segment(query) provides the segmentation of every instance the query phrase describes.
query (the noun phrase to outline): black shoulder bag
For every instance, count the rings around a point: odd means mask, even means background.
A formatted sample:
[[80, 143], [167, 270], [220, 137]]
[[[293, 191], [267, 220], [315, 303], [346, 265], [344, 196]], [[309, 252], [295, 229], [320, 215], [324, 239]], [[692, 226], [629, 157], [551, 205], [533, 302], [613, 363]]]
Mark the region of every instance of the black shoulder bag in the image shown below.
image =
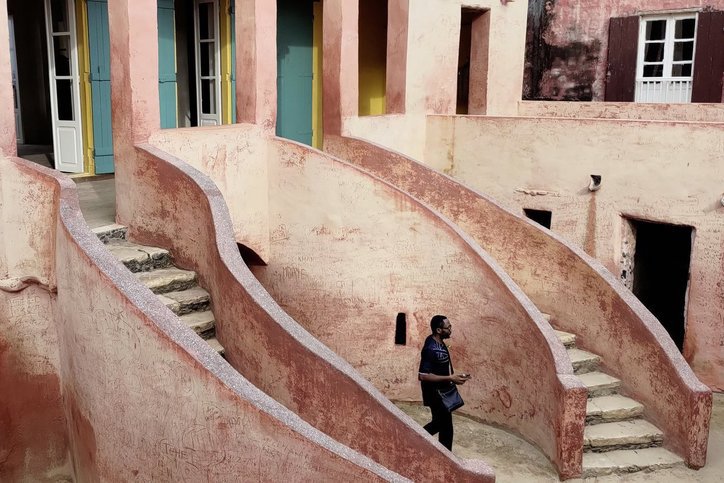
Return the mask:
[[[457, 389], [457, 385], [451, 382], [450, 387], [442, 389], [436, 389], [441, 398], [443, 406], [451, 413], [464, 405], [464, 402]], [[450, 357], [450, 374], [452, 375], [454, 372]]]

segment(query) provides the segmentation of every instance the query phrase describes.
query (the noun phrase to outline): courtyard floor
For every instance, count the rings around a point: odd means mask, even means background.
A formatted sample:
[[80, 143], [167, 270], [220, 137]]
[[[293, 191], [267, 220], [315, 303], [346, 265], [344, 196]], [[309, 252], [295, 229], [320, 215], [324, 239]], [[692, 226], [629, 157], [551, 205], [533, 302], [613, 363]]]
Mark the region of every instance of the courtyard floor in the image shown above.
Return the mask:
[[[557, 474], [547, 458], [535, 447], [522, 439], [503, 430], [482, 424], [466, 417], [457, 414], [453, 415], [455, 434], [453, 453], [462, 459], [481, 459], [494, 468], [497, 483], [516, 482], [559, 482]], [[659, 483], [692, 482], [710, 483], [724, 482], [724, 394], [715, 394], [713, 411], [711, 423], [706, 466], [698, 471], [689, 469], [684, 466], [650, 472], [644, 472], [622, 475], [613, 475], [582, 480], [581, 479], [567, 480], [571, 482], [609, 483], [618, 482], [655, 482]], [[429, 409], [417, 403], [404, 403], [400, 402], [396, 405], [418, 423], [423, 425], [430, 421]]]

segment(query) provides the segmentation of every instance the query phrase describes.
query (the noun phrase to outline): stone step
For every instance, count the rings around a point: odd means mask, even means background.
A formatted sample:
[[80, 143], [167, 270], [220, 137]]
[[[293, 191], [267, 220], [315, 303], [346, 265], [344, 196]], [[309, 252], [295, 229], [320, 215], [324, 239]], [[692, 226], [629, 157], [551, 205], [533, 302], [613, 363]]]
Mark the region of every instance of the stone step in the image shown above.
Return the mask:
[[583, 453], [583, 471], [582, 478], [590, 478], [614, 474], [623, 474], [641, 471], [651, 471], [685, 465], [683, 459], [667, 450], [660, 447], [629, 450], [619, 450], [601, 453]]
[[127, 227], [117, 224], [112, 224], [94, 228], [93, 227], [92, 232], [104, 243], [105, 243], [113, 239], [121, 239], [125, 240], [127, 237]]
[[147, 272], [140, 272], [135, 274], [140, 281], [155, 293], [158, 294], [176, 291], [181, 291], [190, 288], [196, 284], [196, 272], [183, 270], [173, 267], [169, 268], [163, 268]]
[[588, 389], [588, 397], [592, 398], [616, 393], [621, 385], [621, 381], [614, 377], [607, 374], [596, 371], [578, 375], [579, 378]]
[[620, 421], [639, 417], [643, 414], [644, 408], [642, 404], [632, 399], [619, 395], [609, 395], [592, 398], [588, 400], [586, 412], [586, 424], [595, 424], [607, 422]]
[[107, 249], [130, 270], [134, 272], [150, 271], [159, 268], [164, 268], [169, 266], [171, 262], [171, 257], [168, 251], [164, 249], [144, 246], [135, 244], [122, 239], [111, 239], [106, 242]]
[[567, 351], [573, 367], [575, 374], [583, 374], [592, 372], [596, 370], [600, 362], [600, 357], [597, 355], [580, 349], [572, 348]]
[[662, 431], [647, 421], [642, 419], [604, 423], [584, 427], [584, 451], [592, 451], [597, 452], [624, 449], [636, 449], [662, 445], [663, 435]]
[[206, 342], [218, 353], [223, 356], [224, 356], [225, 351], [224, 349], [216, 338], [217, 337], [213, 337], [213, 338], [207, 340]]
[[194, 312], [200, 311], [202, 312], [208, 310], [210, 303], [210, 295], [205, 290], [197, 286], [185, 290], [165, 293], [158, 296], [164, 304], [175, 313], [180, 316]]
[[209, 310], [201, 312], [193, 312], [180, 317], [183, 323], [192, 329], [199, 335], [206, 339], [212, 338], [214, 333], [215, 321], [214, 314]]
[[558, 337], [567, 349], [575, 348], [576, 338], [575, 334], [557, 330], [555, 332]]

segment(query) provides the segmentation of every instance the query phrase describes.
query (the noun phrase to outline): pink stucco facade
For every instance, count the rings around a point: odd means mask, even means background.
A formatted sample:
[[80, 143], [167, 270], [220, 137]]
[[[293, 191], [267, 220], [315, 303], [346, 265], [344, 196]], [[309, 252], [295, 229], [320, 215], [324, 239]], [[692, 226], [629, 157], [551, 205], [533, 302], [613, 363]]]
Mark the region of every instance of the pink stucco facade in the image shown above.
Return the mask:
[[[327, 137], [326, 149], [346, 158], [363, 168], [379, 175], [433, 206], [460, 225], [472, 238], [489, 251], [538, 308], [552, 315], [558, 328], [578, 335], [582, 346], [604, 356], [607, 367], [623, 380], [628, 394], [645, 401], [650, 415], [670, 435], [666, 443], [676, 451], [684, 454], [691, 466], [703, 466], [711, 406], [711, 391], [698, 381], [662, 327], [628, 290], [618, 284], [606, 269], [560, 237], [547, 234], [531, 222], [509, 212], [492, 200], [408, 158], [359, 140]], [[395, 169], [386, 168], [394, 163]]]
[[[160, 131], [156, 1], [109, 1], [112, 103], [117, 222], [127, 226], [131, 241], [169, 249], [179, 267], [195, 271], [211, 298], [223, 359], [112, 257], [83, 221], [73, 183], [64, 176], [16, 158], [4, 1], [0, 4], [0, 143], [0, 434], [0, 480], [99, 480], [238, 481], [242, 474], [257, 480], [352, 481], [495, 481], [494, 471], [482, 460], [458, 460], [390, 401], [420, 401], [417, 365], [432, 314], [448, 314], [455, 329], [450, 345], [457, 369], [475, 375], [462, 389], [467, 416], [511, 430], [540, 448], [564, 479], [581, 475], [587, 392], [543, 312], [551, 314], [558, 327], [576, 333], [582, 346], [603, 355], [605, 368], [623, 380], [623, 392], [644, 402], [648, 417], [666, 432], [665, 445], [696, 469], [705, 464], [712, 390], [723, 390], [724, 246], [722, 239], [722, 112], [719, 106], [642, 108], [522, 102], [526, 2], [389, 1], [388, 114], [358, 117], [358, 2], [323, 0], [323, 109], [326, 153], [276, 137], [276, 3], [257, 0], [236, 1], [237, 125]], [[618, 282], [622, 216], [694, 226], [686, 337], [683, 356], [651, 313]], [[486, 88], [471, 95], [475, 116], [455, 116], [461, 10], [472, 7], [486, 13], [487, 51], [478, 53], [472, 76]], [[524, 206], [555, 212], [551, 235], [518, 216]], [[406, 344], [394, 344], [395, 316], [407, 314]], [[593, 195], [585, 187], [592, 172], [603, 174], [604, 186]], [[238, 244], [259, 256], [253, 268], [243, 264]]]
[[[721, 344], [723, 300], [720, 290], [724, 276], [720, 230], [722, 188], [719, 182], [721, 178], [722, 123], [691, 122], [537, 118], [436, 118], [429, 118], [429, 135], [426, 159], [442, 161], [443, 169], [469, 186], [492, 195], [506, 206], [519, 210], [523, 208], [546, 209], [554, 213], [552, 229], [600, 260], [609, 271], [620, 276], [623, 251], [621, 240], [626, 217], [693, 226], [696, 232], [692, 249], [684, 355], [702, 381], [715, 390], [724, 389], [724, 355]], [[593, 173], [602, 174], [605, 184], [599, 192], [591, 193], [587, 191], [588, 176]], [[543, 196], [527, 194], [525, 189], [540, 190]]]

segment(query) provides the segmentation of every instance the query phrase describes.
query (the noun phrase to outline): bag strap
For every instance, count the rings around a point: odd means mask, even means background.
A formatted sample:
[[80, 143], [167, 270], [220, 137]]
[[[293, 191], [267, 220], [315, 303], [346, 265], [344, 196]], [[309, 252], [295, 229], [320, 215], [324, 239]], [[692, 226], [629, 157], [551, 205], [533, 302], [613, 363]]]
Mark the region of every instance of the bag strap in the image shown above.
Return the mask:
[[445, 348], [448, 353], [449, 365], [450, 371], [450, 375], [453, 375], [454, 373], [454, 369], [452, 363], [452, 358], [450, 354], [449, 350], [446, 344], [445, 345], [443, 341], [443, 344]]

